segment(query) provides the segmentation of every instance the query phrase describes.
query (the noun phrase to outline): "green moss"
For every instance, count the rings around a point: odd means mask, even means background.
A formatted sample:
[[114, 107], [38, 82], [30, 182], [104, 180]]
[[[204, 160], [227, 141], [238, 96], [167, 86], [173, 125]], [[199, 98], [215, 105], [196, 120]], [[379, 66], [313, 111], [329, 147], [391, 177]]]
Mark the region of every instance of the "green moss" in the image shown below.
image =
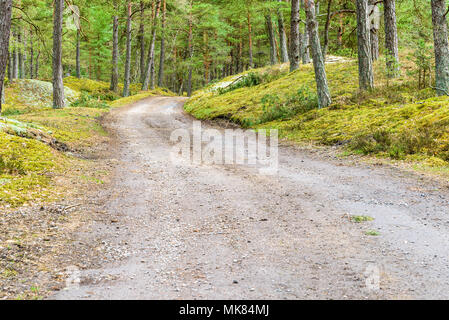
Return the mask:
[[[293, 73], [283, 70], [279, 71], [280, 76], [273, 77], [273, 81], [251, 87], [241, 88], [222, 94], [217, 93], [210, 87], [197, 92], [185, 105], [185, 110], [200, 119], [208, 119], [225, 118], [243, 126], [259, 129], [279, 128], [280, 136], [301, 143], [312, 143], [326, 145], [346, 145], [347, 151], [363, 154], [374, 154], [395, 159], [406, 159], [410, 155], [423, 155], [425, 159], [436, 158], [440, 160], [439, 165], [449, 162], [449, 97], [430, 97], [434, 93], [430, 90], [417, 90], [416, 86], [410, 79], [402, 78], [390, 82], [388, 87], [381, 81], [376, 82], [376, 89], [370, 92], [359, 92], [357, 64], [353, 62], [326, 64], [326, 69], [333, 101], [329, 108], [307, 110], [303, 108], [293, 116], [291, 110], [297, 109], [291, 95], [304, 87], [316, 92], [313, 69], [311, 65], [303, 66]], [[264, 105], [264, 98], [277, 96], [277, 109], [268, 110], [282, 110], [271, 117]], [[266, 123], [261, 120], [274, 120]]]
[[51, 176], [63, 168], [65, 157], [43, 143], [38, 141], [10, 135], [0, 131], [0, 204], [6, 203], [15, 206], [20, 205], [28, 201], [42, 199], [50, 196], [52, 192], [48, 188]]

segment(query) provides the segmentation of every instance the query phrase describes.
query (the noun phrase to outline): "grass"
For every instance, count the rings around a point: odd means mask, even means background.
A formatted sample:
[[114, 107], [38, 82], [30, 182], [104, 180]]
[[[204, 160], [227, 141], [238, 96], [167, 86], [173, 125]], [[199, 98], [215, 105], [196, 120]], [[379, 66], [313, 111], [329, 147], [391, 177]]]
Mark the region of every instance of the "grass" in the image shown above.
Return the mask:
[[370, 231], [366, 231], [365, 234], [365, 235], [370, 236], [378, 236], [382, 235], [377, 231], [373, 230], [368, 230]]
[[374, 221], [374, 218], [367, 216], [363, 216], [353, 215], [355, 216], [351, 216], [351, 221], [355, 222], [356, 223], [360, 223]]
[[[434, 167], [445, 168], [449, 166], [449, 97], [435, 97], [434, 91], [430, 88], [419, 90], [413, 80], [406, 76], [386, 82], [382, 74], [381, 62], [376, 63], [376, 88], [369, 92], [359, 92], [358, 87], [358, 69], [355, 61], [325, 65], [327, 72], [333, 103], [330, 107], [321, 109], [314, 105], [315, 83], [312, 65], [301, 65], [300, 69], [291, 73], [281, 67], [258, 69], [252, 72], [264, 75], [270, 74], [271, 70], [276, 74], [270, 81], [263, 81], [259, 85], [239, 88], [226, 92], [216, 92], [212, 86], [196, 92], [186, 105], [185, 110], [200, 119], [216, 119], [225, 118], [247, 128], [264, 129], [279, 129], [280, 137], [302, 144], [326, 145], [330, 146], [343, 145], [345, 154], [357, 154], [370, 155], [397, 160], [405, 160], [421, 164], [432, 163]], [[407, 63], [403, 63], [404, 75], [410, 67]], [[304, 95], [304, 87], [311, 92]]]

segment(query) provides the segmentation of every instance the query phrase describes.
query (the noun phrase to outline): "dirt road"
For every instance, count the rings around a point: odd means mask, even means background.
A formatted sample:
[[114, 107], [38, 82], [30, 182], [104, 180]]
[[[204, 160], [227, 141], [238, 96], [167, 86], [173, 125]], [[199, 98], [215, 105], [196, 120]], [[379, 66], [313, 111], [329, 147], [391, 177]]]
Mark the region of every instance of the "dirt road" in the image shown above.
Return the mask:
[[[371, 166], [286, 146], [279, 147], [279, 173], [274, 176], [261, 175], [255, 167], [240, 165], [197, 165], [187, 162], [173, 162], [170, 156], [173, 144], [169, 138], [172, 130], [192, 127], [192, 119], [182, 111], [183, 98], [151, 98], [112, 112], [106, 120], [115, 140], [110, 147], [118, 163], [112, 183], [102, 195], [107, 217], [106, 222], [97, 222], [90, 233], [79, 236], [101, 242], [100, 250], [106, 257], [100, 268], [92, 270], [81, 270], [65, 290], [55, 293], [52, 299], [307, 299], [449, 298], [449, 186], [423, 180], [418, 176], [383, 166]], [[354, 223], [348, 218], [353, 215], [374, 217], [372, 222]]]

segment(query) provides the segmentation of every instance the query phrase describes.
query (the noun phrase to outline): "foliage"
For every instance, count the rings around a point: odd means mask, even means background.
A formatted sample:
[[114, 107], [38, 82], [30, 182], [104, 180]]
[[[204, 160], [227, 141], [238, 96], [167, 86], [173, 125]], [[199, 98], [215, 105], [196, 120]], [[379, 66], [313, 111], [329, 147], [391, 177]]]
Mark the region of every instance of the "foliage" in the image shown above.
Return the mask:
[[409, 71], [409, 75], [414, 76], [418, 78], [418, 87], [421, 89], [431, 86], [432, 76], [432, 59], [433, 53], [432, 51], [433, 47], [425, 42], [422, 38], [416, 44], [416, 48], [413, 53], [406, 57], [413, 62], [415, 66], [415, 70]]
[[95, 99], [87, 93], [83, 92], [78, 100], [74, 101], [71, 105], [73, 107], [96, 108], [101, 109], [105, 109], [109, 108], [109, 105], [105, 102], [99, 99]]

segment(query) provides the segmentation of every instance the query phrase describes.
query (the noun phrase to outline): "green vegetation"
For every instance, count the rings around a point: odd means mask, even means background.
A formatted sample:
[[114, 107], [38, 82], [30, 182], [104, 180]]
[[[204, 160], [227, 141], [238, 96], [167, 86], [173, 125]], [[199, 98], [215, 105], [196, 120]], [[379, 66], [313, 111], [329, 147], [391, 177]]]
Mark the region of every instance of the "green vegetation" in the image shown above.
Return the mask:
[[360, 223], [374, 221], [374, 218], [367, 216], [363, 216], [353, 215], [355, 216], [351, 216], [351, 221], [355, 222], [356, 223]]
[[[16, 207], [30, 201], [51, 200], [55, 198], [55, 186], [53, 182], [54, 177], [65, 174], [73, 163], [73, 159], [60, 151], [71, 150], [77, 152], [81, 152], [107, 135], [99, 122], [102, 116], [110, 110], [111, 106], [118, 107], [149, 96], [162, 95], [174, 95], [167, 90], [161, 89], [145, 92], [126, 98], [113, 101], [105, 101], [101, 98], [112, 96], [107, 86], [102, 82], [85, 79], [69, 78], [66, 83], [71, 103], [69, 107], [62, 109], [52, 109], [51, 104], [51, 84], [43, 81], [31, 80], [17, 80], [7, 88], [3, 116], [0, 120], [0, 206], [4, 205]], [[84, 179], [80, 179], [101, 183], [101, 180]]]
[[[449, 165], [449, 97], [433, 97], [433, 90], [417, 88], [417, 84], [407, 77], [388, 81], [388, 86], [384, 81], [381, 67], [376, 63], [378, 84], [373, 91], [360, 93], [358, 89], [357, 64], [353, 62], [327, 64], [327, 72], [334, 103], [328, 108], [318, 109], [315, 100], [315, 86], [312, 65], [301, 66], [300, 70], [290, 73], [284, 72], [279, 79], [255, 86], [241, 88], [221, 94], [207, 88], [196, 92], [186, 105], [186, 111], [200, 119], [210, 119], [225, 118], [248, 128], [274, 128], [280, 130], [280, 136], [300, 143], [328, 145], [344, 145], [346, 149], [359, 154], [371, 154], [394, 159], [408, 159], [443, 167]], [[271, 67], [253, 71], [260, 73], [270, 73]], [[404, 68], [410, 71], [414, 70], [414, 65], [404, 63]], [[290, 93], [297, 91], [296, 96]]]
[[365, 235], [370, 236], [374, 236], [374, 237], [382, 235], [380, 233], [380, 232], [373, 230], [368, 230], [370, 231], [366, 231], [365, 234]]

